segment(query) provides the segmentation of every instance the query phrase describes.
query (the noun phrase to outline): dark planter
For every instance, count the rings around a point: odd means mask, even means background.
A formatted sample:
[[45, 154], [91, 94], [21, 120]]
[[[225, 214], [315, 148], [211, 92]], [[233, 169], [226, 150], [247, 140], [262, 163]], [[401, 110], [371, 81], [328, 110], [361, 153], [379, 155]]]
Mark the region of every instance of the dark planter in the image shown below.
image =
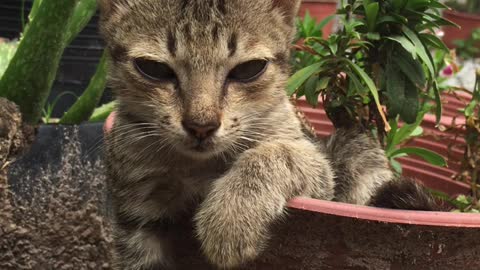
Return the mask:
[[[265, 253], [257, 261], [238, 269], [407, 269], [412, 270], [419, 269], [480, 269], [480, 215], [432, 212], [391, 210], [301, 198], [296, 198], [289, 203], [289, 215], [287, 219], [277, 224], [272, 228], [273, 236]], [[40, 126], [37, 139], [30, 151], [14, 164], [9, 173], [9, 177], [14, 193], [25, 200], [31, 200], [42, 180], [47, 179], [52, 183], [66, 180], [59, 175], [68, 175], [67, 182], [80, 188], [79, 196], [91, 194], [105, 194], [104, 186], [97, 184], [105, 180], [100, 152], [96, 146], [102, 141], [102, 125], [84, 125], [77, 127]], [[192, 233], [192, 226], [189, 219], [181, 222], [169, 232], [178, 239], [175, 251], [179, 265], [178, 269], [215, 269], [204, 260], [199, 251], [199, 246]], [[468, 192], [468, 187], [450, 180], [445, 172], [439, 169], [420, 165], [413, 159], [403, 161], [405, 174], [413, 176], [431, 187], [453, 195]], [[316, 127], [321, 129], [320, 135], [325, 135], [324, 129], [331, 130], [323, 116], [323, 110], [309, 109], [300, 100], [299, 105]], [[101, 196], [104, 204], [94, 211], [100, 216], [108, 215], [108, 200]]]
[[453, 41], [456, 40], [464, 40], [469, 38], [474, 29], [480, 28], [480, 15], [476, 14], [471, 14], [450, 10], [445, 10], [443, 14], [444, 18], [454, 22], [459, 25], [462, 29], [458, 29], [453, 27], [444, 27], [444, 33], [445, 35], [443, 39], [446, 44], [449, 48], [455, 48]]
[[[337, 2], [339, 1], [333, 0], [303, 0], [300, 10], [299, 15], [303, 17], [308, 9], [308, 11], [312, 17], [316, 18], [317, 22], [321, 21], [327, 17], [336, 13], [337, 7]], [[333, 19], [323, 30], [323, 37], [326, 38], [332, 33], [333, 27]]]
[[84, 124], [79, 126], [41, 125], [38, 129], [36, 138], [30, 149], [10, 167], [8, 177], [10, 186], [16, 194], [27, 199], [36, 195], [34, 191], [36, 187], [42, 181], [31, 181], [35, 179], [47, 180], [55, 183], [62, 180], [67, 180], [72, 183], [83, 183], [88, 191], [89, 187], [86, 179], [62, 179], [62, 173], [70, 177], [88, 177], [92, 183], [97, 176], [103, 180], [103, 164], [101, 161], [101, 153], [103, 141], [103, 124]]

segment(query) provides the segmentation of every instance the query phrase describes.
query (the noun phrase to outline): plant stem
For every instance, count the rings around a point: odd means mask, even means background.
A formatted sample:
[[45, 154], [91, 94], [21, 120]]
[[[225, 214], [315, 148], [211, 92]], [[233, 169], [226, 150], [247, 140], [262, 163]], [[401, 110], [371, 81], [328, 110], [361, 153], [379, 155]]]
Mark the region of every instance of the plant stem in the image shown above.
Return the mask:
[[103, 93], [106, 86], [107, 62], [106, 60], [107, 56], [106, 49], [103, 54], [97, 67], [97, 70], [95, 74], [92, 78], [86, 90], [75, 103], [63, 116], [60, 121], [60, 124], [77, 124], [88, 120], [92, 114], [95, 109]]
[[78, 0], [44, 0], [40, 6], [34, 20], [30, 24], [27, 31], [20, 43], [17, 52], [10, 63], [0, 82], [0, 96], [5, 97], [19, 105], [25, 122], [32, 124], [37, 124], [41, 116], [42, 110], [49, 95], [58, 67], [65, 44], [65, 39], [69, 21]]

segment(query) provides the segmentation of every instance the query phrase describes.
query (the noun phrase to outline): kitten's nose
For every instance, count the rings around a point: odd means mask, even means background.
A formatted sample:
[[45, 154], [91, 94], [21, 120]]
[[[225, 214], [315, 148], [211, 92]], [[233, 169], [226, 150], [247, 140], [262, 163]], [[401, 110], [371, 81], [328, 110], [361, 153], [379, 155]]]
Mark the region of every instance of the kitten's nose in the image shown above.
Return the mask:
[[192, 121], [182, 121], [182, 124], [187, 133], [196, 138], [199, 140], [204, 140], [211, 136], [218, 130], [220, 126], [220, 122], [211, 122], [206, 124], [202, 124], [196, 123]]

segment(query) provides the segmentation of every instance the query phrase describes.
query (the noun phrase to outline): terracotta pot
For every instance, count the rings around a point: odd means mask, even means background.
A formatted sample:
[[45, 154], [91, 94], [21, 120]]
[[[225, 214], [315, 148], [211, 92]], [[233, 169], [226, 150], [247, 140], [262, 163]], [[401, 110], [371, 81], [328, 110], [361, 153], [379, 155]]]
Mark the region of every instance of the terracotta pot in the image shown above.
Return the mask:
[[443, 39], [449, 48], [454, 48], [455, 46], [452, 41], [459, 39], [464, 40], [469, 38], [473, 30], [480, 27], [480, 15], [464, 13], [455, 11], [445, 10], [443, 14], [443, 17], [449, 20], [454, 22], [460, 26], [461, 26], [461, 30], [454, 27], [444, 27], [445, 35]]
[[[336, 13], [337, 7], [337, 1], [333, 0], [303, 0], [300, 10], [299, 15], [303, 17], [308, 9], [308, 11], [312, 17], [316, 18], [317, 22], [321, 21], [327, 17]], [[323, 30], [323, 37], [325, 38], [329, 36], [332, 32], [333, 24], [332, 20]]]

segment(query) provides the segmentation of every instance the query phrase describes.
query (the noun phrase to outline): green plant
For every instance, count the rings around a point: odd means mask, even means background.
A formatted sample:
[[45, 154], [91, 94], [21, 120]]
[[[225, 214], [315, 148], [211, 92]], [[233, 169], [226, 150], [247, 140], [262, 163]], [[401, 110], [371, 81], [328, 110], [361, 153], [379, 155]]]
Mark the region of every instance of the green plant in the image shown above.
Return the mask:
[[464, 129], [465, 127], [465, 135], [464, 156], [462, 163], [461, 171], [457, 178], [462, 181], [470, 184], [472, 191], [472, 200], [474, 205], [478, 204], [480, 196], [479, 183], [480, 185], [480, 68], [476, 73], [476, 82], [474, 90], [472, 94], [472, 98], [465, 108], [462, 112], [466, 119]]
[[469, 38], [465, 40], [455, 40], [454, 43], [457, 49], [456, 50], [459, 56], [463, 58], [464, 59], [469, 59], [477, 57], [475, 56], [480, 56], [480, 28], [478, 28], [474, 30]]
[[476, 0], [467, 0], [463, 1], [453, 0], [448, 0], [450, 1], [446, 1], [446, 5], [458, 11], [464, 12], [472, 14], [479, 14], [480, 12], [480, 1]]
[[[313, 26], [309, 18], [299, 22], [299, 29], [315, 29], [309, 32], [301, 30], [300, 40], [295, 47], [297, 51], [294, 55], [294, 65], [297, 71], [288, 82], [288, 94], [298, 98], [304, 96], [311, 105], [316, 106], [320, 97], [330, 119], [336, 127], [359, 125], [374, 132], [385, 147], [395, 166], [395, 158], [408, 154], [416, 154], [437, 165], [444, 165], [445, 161], [439, 156], [424, 149], [399, 149], [401, 144], [421, 131], [419, 127], [426, 108], [433, 108], [427, 104], [433, 103], [438, 123], [442, 113], [442, 109], [437, 78], [439, 73], [439, 67], [430, 51], [434, 49], [448, 54], [448, 49], [440, 39], [432, 33], [442, 25], [456, 25], [439, 16], [439, 9], [446, 7], [438, 1], [432, 0], [351, 0], [342, 2], [337, 14], [343, 26], [339, 32], [326, 39], [319, 35], [318, 26]], [[397, 128], [400, 119], [406, 123], [405, 127]]]
[[75, 93], [67, 91], [60, 94], [50, 103], [47, 103], [45, 107], [42, 111], [42, 121], [46, 124], [51, 124], [53, 123], [52, 118], [52, 114], [57, 104], [63, 96], [70, 95], [74, 97], [78, 98], [75, 94]]
[[0, 79], [7, 68], [10, 61], [13, 57], [16, 51], [18, 45], [18, 41], [9, 42], [0, 40]]
[[[63, 1], [49, 0], [35, 0], [29, 16], [29, 23], [25, 26], [23, 34], [15, 54], [9, 62], [8, 66], [0, 81], [0, 96], [11, 100], [19, 105], [25, 121], [32, 124], [38, 123], [57, 72], [61, 56], [66, 47], [85, 26], [96, 11], [96, 0], [67, 0]], [[64, 119], [63, 123], [78, 123], [88, 119], [92, 113], [104, 89], [106, 77], [105, 72], [106, 68], [104, 59], [102, 59], [95, 76], [88, 88]]]

